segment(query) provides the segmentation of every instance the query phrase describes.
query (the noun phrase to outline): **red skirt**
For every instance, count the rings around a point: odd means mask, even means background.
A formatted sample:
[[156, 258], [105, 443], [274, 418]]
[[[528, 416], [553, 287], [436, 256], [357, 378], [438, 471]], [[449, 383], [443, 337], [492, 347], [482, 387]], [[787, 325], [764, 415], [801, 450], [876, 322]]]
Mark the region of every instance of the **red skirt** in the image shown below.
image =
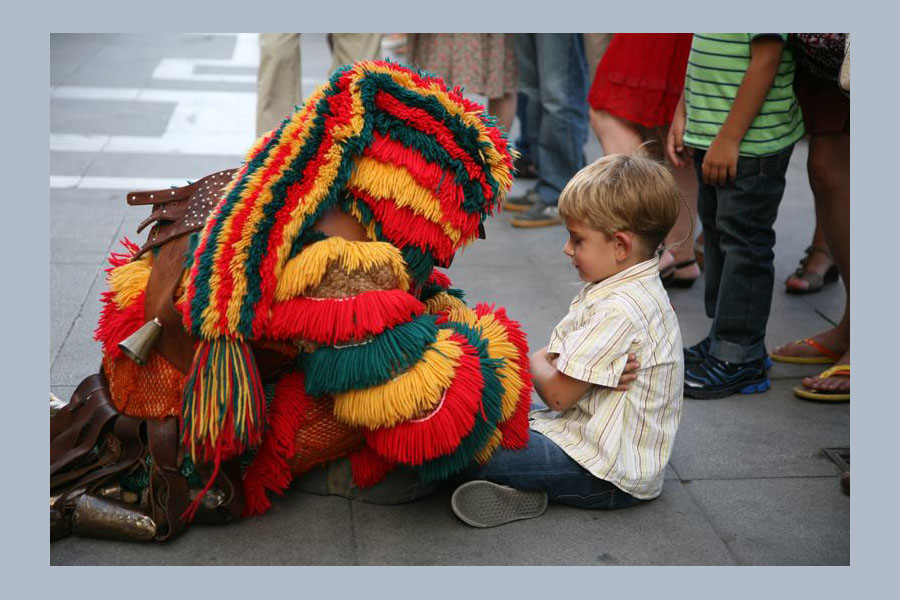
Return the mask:
[[677, 103], [683, 90], [685, 74], [693, 34], [616, 34], [613, 37], [598, 66], [588, 99], [592, 107], [647, 127], [654, 127], [671, 123]]

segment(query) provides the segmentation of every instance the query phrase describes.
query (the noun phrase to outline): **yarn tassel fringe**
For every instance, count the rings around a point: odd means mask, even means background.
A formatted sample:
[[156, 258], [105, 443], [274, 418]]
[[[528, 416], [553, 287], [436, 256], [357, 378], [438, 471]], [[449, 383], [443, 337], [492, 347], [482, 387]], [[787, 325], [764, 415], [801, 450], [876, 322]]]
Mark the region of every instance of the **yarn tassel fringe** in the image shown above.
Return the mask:
[[424, 313], [424, 305], [410, 294], [399, 289], [366, 291], [355, 296], [340, 298], [324, 298], [300, 297], [274, 305], [269, 326], [269, 337], [276, 339], [304, 339], [328, 346], [349, 341], [357, 341], [376, 334]]
[[272, 505], [266, 495], [267, 490], [281, 495], [293, 480], [288, 460], [295, 452], [296, 433], [306, 419], [310, 401], [304, 389], [304, 375], [295, 371], [285, 375], [280, 379], [275, 389], [274, 397], [267, 413], [267, 430], [258, 452], [244, 474], [243, 483], [246, 502], [243, 517], [264, 514]]
[[367, 446], [363, 446], [362, 448], [352, 453], [348, 456], [350, 463], [353, 480], [356, 486], [361, 489], [372, 487], [378, 483], [390, 472], [397, 466], [380, 456]]
[[484, 384], [480, 368], [480, 362], [476, 350], [459, 338], [463, 351], [455, 370], [453, 382], [444, 394], [438, 406], [426, 416], [397, 424], [393, 427], [373, 430], [365, 433], [368, 445], [381, 455], [395, 462], [415, 466], [455, 451], [463, 438], [471, 432], [475, 424], [475, 416], [481, 409], [481, 396]]

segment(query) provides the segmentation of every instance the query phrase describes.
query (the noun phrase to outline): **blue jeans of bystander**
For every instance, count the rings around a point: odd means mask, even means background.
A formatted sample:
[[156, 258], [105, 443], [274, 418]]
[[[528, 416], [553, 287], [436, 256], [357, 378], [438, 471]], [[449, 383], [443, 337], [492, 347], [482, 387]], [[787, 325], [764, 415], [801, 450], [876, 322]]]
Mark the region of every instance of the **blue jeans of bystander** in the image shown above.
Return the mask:
[[572, 176], [584, 166], [584, 148], [587, 138], [587, 71], [582, 34], [578, 33], [515, 34], [515, 47], [521, 93], [527, 97], [524, 128], [528, 141], [528, 150], [538, 172], [537, 191], [542, 204], [555, 205], [562, 189]]
[[761, 157], [739, 156], [736, 179], [724, 186], [714, 186], [703, 183], [701, 168], [706, 152], [695, 148], [694, 161], [699, 176], [698, 211], [704, 233], [705, 308], [707, 316], [712, 318], [710, 355], [731, 363], [746, 363], [763, 358], [765, 351], [764, 340], [771, 304], [774, 281], [774, 255], [775, 233], [773, 227], [785, 187], [785, 174], [793, 150], [792, 146], [777, 154]]

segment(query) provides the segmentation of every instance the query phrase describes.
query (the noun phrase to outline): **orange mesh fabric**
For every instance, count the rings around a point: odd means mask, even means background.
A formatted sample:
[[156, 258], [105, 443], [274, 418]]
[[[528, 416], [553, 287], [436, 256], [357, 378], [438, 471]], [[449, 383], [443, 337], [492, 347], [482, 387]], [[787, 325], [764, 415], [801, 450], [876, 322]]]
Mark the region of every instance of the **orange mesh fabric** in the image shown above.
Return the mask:
[[295, 441], [296, 454], [288, 460], [291, 472], [295, 477], [307, 472], [317, 466], [343, 456], [363, 445], [365, 439], [360, 429], [348, 426], [337, 421], [333, 415], [333, 400], [329, 398], [312, 398], [304, 424], [297, 431]]
[[104, 353], [102, 364], [109, 383], [113, 402], [116, 408], [123, 414], [134, 417], [159, 419], [171, 416], [180, 416], [181, 412], [182, 392], [187, 376], [181, 373], [157, 352], [152, 352], [146, 365], [140, 366], [124, 355], [114, 359]]

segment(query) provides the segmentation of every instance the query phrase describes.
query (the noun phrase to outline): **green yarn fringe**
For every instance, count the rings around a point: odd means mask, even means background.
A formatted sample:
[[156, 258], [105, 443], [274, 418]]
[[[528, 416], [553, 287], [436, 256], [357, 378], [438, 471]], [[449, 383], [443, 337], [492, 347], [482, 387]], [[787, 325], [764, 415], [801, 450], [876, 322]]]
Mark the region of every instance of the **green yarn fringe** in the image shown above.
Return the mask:
[[309, 354], [302, 354], [300, 359], [305, 375], [306, 392], [312, 396], [331, 395], [353, 389], [362, 389], [386, 383], [398, 373], [406, 371], [422, 358], [426, 348], [436, 341], [437, 333], [436, 316], [423, 315], [411, 321], [386, 330], [367, 342], [343, 347], [322, 347]]

